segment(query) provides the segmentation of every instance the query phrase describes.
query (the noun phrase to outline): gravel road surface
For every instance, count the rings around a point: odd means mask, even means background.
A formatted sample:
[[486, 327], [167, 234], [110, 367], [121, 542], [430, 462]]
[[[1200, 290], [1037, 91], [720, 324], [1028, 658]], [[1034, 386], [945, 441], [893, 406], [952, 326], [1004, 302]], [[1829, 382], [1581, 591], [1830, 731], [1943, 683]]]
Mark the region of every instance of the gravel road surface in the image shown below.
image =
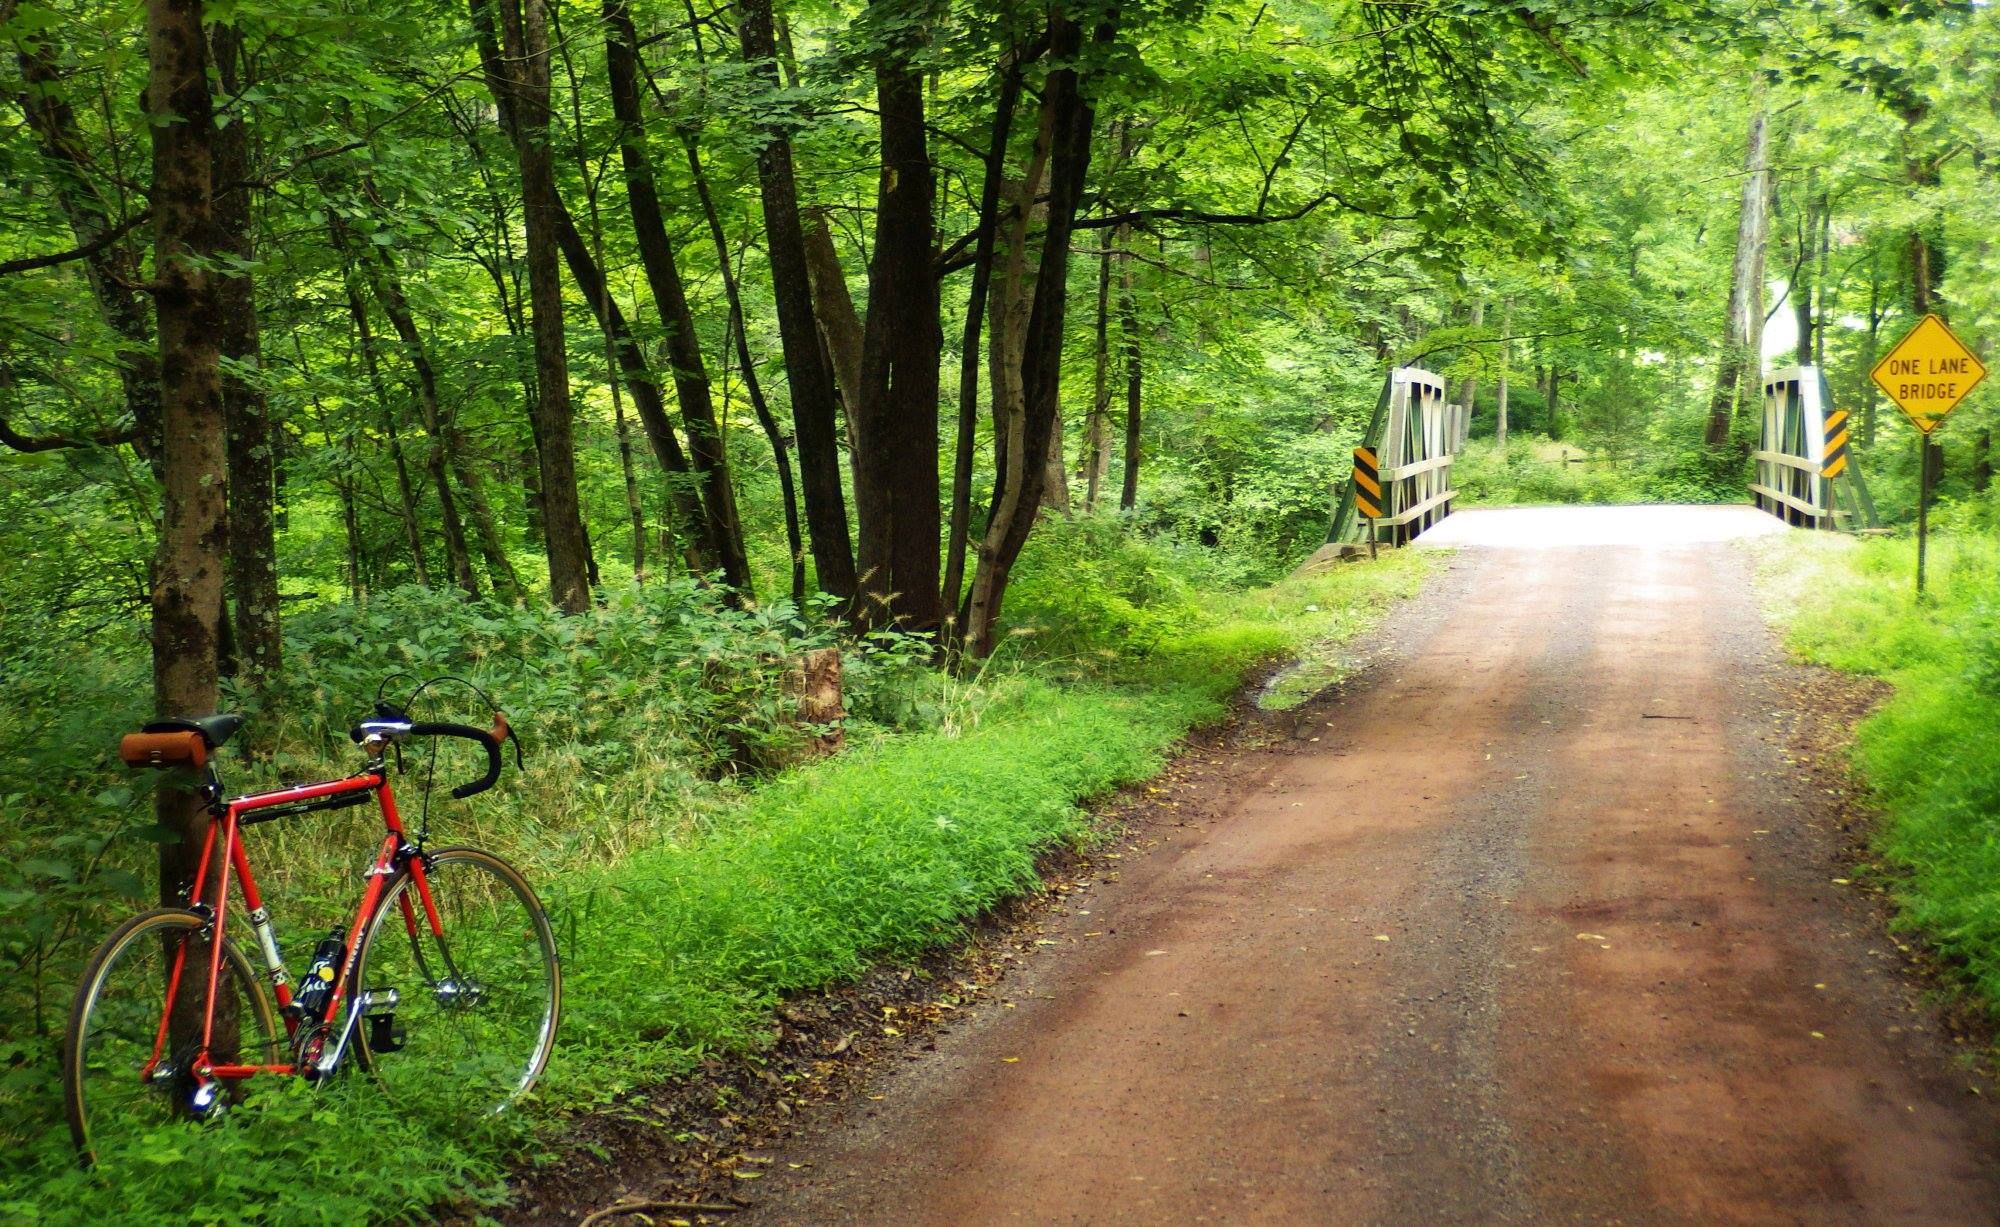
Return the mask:
[[1457, 549], [1445, 573], [1377, 639], [1358, 678], [1302, 710], [1290, 744], [1245, 766], [1197, 822], [1067, 903], [1048, 952], [918, 1059], [893, 1065], [781, 1150], [739, 1224], [1236, 1223], [1992, 1224], [2000, 1221], [2000, 1124], [1946, 1035], [1914, 999], [1877, 909], [1837, 881], [1842, 852], [1791, 763], [1778, 717], [1793, 675], [1757, 612], [1742, 537], [1784, 529], [1746, 507], [1467, 511], [1425, 538]]

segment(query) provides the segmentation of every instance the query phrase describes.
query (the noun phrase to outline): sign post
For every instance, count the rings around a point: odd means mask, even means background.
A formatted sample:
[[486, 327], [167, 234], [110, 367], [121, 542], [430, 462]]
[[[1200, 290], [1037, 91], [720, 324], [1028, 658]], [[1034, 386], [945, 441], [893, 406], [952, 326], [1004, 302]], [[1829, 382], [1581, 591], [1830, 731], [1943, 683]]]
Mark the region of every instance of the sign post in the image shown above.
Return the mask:
[[1919, 433], [1919, 493], [1916, 591], [1920, 599], [1924, 592], [1929, 502], [1934, 471], [1932, 435], [1961, 401], [1985, 378], [1988, 369], [1950, 330], [1936, 314], [1926, 314], [1871, 371], [1871, 379], [1910, 421]]
[[1368, 535], [1371, 559], [1376, 558], [1377, 540], [1376, 520], [1380, 518], [1382, 501], [1377, 456], [1373, 449], [1363, 446], [1353, 450], [1353, 483], [1355, 506], [1358, 514], [1368, 520]]

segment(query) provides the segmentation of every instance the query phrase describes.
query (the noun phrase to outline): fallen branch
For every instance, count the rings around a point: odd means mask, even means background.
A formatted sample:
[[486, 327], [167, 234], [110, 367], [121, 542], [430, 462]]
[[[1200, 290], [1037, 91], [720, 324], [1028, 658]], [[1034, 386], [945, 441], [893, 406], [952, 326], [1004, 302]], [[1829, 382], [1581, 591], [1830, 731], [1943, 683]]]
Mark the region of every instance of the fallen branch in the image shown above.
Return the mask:
[[672, 1211], [702, 1213], [735, 1213], [745, 1207], [720, 1203], [656, 1200], [639, 1201], [619, 1203], [591, 1213], [579, 1222], [578, 1227], [590, 1227], [614, 1217], [630, 1214], [658, 1211]]

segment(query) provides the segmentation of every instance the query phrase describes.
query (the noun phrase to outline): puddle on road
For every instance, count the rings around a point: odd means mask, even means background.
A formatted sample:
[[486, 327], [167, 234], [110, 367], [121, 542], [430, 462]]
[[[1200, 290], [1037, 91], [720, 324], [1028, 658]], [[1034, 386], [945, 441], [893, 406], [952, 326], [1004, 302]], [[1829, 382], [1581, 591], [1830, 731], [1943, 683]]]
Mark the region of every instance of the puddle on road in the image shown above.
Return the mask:
[[1321, 692], [1346, 680], [1367, 667], [1369, 661], [1340, 644], [1321, 643], [1310, 646], [1290, 665], [1273, 675], [1258, 693], [1255, 701], [1258, 708], [1265, 711], [1287, 711], [1297, 708]]

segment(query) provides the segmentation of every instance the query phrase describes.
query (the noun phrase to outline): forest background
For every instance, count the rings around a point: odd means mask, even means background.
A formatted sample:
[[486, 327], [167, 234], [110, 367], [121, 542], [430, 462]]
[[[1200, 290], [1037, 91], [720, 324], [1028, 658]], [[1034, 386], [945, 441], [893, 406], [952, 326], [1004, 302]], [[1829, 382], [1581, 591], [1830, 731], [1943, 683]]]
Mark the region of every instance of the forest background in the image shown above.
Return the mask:
[[[574, 929], [580, 993], [551, 1098], [588, 1106], [717, 1050], [751, 1054], [769, 1001], [945, 937], [963, 917], [1027, 881], [1034, 849], [1075, 832], [1077, 799], [1139, 775], [1270, 653], [1365, 625], [1423, 564], [1284, 580], [1325, 534], [1331, 497], [1389, 366], [1427, 365], [1474, 411], [1461, 487], [1484, 502], [1742, 500], [1760, 368], [1815, 363], [1856, 418], [1856, 456], [1891, 527], [1914, 516], [1917, 446], [1865, 377], [1883, 346], [1930, 309], [1991, 356], [2000, 118], [1991, 8], [1921, 0], [1066, 4], [481, 1], [0, 3], [0, 685], [1, 1134], [14, 1152], [0, 1208], [98, 1205], [106, 1192], [62, 1166], [50, 1071], [68, 985], [110, 917], [185, 883], [199, 810], [112, 769], [114, 735], [158, 711], [250, 710], [242, 776], [264, 782], [342, 767], [339, 736], [391, 671], [465, 673], [498, 693], [536, 751], [519, 790], [467, 823], [535, 870]], [[335, 1212], [410, 1213], [490, 1189], [530, 1125], [461, 1137], [353, 1099], [267, 1106], [292, 1128], [225, 1130], [240, 1159], [231, 1185], [167, 1147], [130, 1204], [219, 1209], [245, 1187]], [[896, 833], [851, 857], [853, 896], [796, 966], [736, 966], [703, 944], [611, 959], [666, 908], [719, 908], [740, 850], [788, 823], [835, 840], [865, 818]], [[1936, 459], [1940, 510], [1963, 580], [1939, 662], [1990, 651], [1993, 386], [1953, 417]], [[796, 772], [787, 662], [831, 643], [845, 650], [853, 755]], [[273, 832], [282, 888], [313, 902], [342, 895], [342, 831]], [[906, 915], [865, 897], [922, 846], [940, 868]], [[425, 1153], [407, 1172], [376, 1171], [357, 1138], [388, 1127]], [[318, 1180], [287, 1184], [311, 1119], [336, 1118]], [[699, 907], [660, 855], [715, 857]], [[966, 839], [940, 835], [924, 799], [943, 795]], [[796, 921], [716, 913], [717, 932]]]

